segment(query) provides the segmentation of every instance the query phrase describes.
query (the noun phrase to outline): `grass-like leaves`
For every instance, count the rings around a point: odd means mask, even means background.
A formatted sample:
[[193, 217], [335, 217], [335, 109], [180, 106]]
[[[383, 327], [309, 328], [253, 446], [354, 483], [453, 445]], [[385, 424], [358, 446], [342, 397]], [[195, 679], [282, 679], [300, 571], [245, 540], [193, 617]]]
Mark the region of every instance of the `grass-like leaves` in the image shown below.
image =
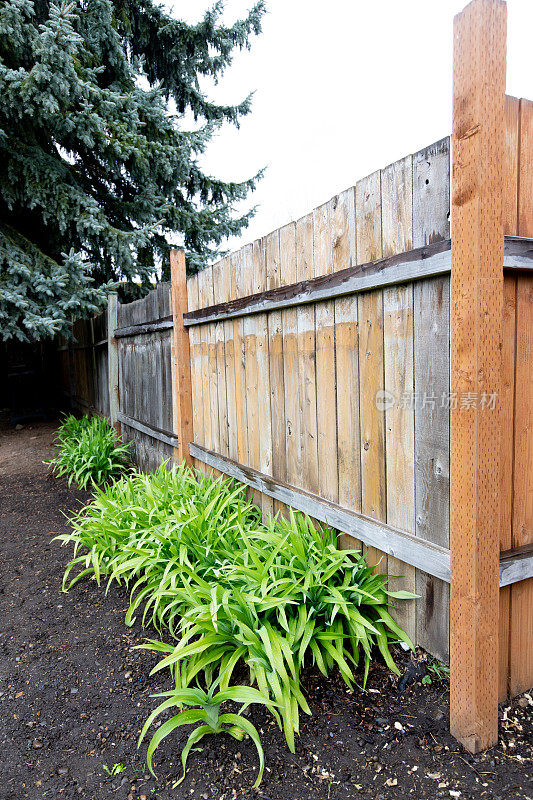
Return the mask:
[[185, 706], [192, 706], [187, 710], [182, 710], [161, 725], [151, 739], [147, 753], [147, 761], [150, 771], [154, 774], [152, 763], [154, 753], [162, 740], [178, 727], [196, 723], [203, 723], [191, 732], [181, 755], [184, 776], [174, 785], [181, 783], [185, 776], [187, 759], [192, 746], [207, 734], [215, 734], [226, 733], [239, 740], [243, 740], [244, 734], [248, 734], [255, 745], [259, 756], [259, 771], [254, 787], [258, 786], [261, 781], [264, 769], [264, 754], [258, 733], [254, 725], [240, 714], [220, 713], [221, 704], [230, 701], [241, 704], [240, 713], [252, 703], [259, 703], [271, 708], [275, 705], [254, 688], [246, 686], [234, 686], [215, 692], [219, 682], [215, 681], [206, 692], [197, 687], [180, 689], [154, 695], [168, 698], [154, 710], [147, 720], [140, 734], [139, 743], [141, 743], [151, 725], [161, 713], [176, 706], [181, 709]]
[[122, 474], [129, 464], [129, 445], [124, 443], [107, 421], [97, 416], [77, 418], [73, 415], [69, 415], [63, 420], [56, 437], [57, 454], [49, 463], [57, 477], [66, 476], [70, 487], [74, 482], [81, 489], [102, 485]]
[[[135, 472], [116, 482], [72, 519], [74, 533], [58, 538], [73, 542], [76, 550], [63, 578], [66, 590], [88, 575], [129, 586], [131, 593], [126, 622], [131, 624], [136, 614], [142, 613], [143, 624], [151, 624], [160, 632], [168, 629], [175, 642], [151, 641], [142, 646], [163, 654], [153, 671], [170, 668], [176, 688], [147, 720], [141, 739], [156, 716], [172, 706], [195, 705], [200, 709], [182, 711], [158, 729], [149, 746], [148, 765], [159, 742], [179, 725], [202, 722], [192, 733], [184, 751], [184, 766], [191, 747], [206, 733], [246, 731], [263, 754], [247, 719], [217, 712], [222, 701], [231, 699], [238, 703], [261, 702], [269, 708], [283, 730], [290, 749], [294, 750], [300, 711], [311, 713], [300, 682], [303, 668], [315, 665], [325, 676], [336, 666], [347, 684], [352, 687], [362, 664], [360, 683], [365, 685], [373, 652], [377, 648], [392, 671], [397, 672], [389, 647], [394, 640], [412, 644], [387, 610], [391, 600], [412, 598], [408, 593], [387, 591], [387, 577], [373, 572], [359, 552], [337, 550], [335, 531], [326, 526], [317, 530], [306, 515], [292, 513], [288, 519], [280, 516], [262, 524], [259, 510], [247, 501], [245, 487], [221, 478], [215, 480], [181, 466], [169, 471], [164, 464], [153, 476]], [[230, 687], [237, 667], [246, 669], [248, 686]], [[237, 693], [254, 691], [255, 701]]]

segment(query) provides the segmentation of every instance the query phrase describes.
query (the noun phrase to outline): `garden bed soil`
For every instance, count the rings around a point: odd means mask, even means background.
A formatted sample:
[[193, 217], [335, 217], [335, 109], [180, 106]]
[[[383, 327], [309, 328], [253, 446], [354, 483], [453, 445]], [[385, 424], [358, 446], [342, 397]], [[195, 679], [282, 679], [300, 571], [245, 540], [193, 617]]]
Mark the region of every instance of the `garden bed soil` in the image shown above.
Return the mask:
[[[128, 595], [115, 586], [107, 594], [92, 581], [80, 584], [66, 595], [61, 592], [61, 579], [69, 551], [50, 539], [69, 528], [63, 513], [80, 507], [91, 495], [68, 489], [64, 481], [47, 480], [47, 467], [41, 462], [50, 456], [54, 427], [49, 424], [38, 424], [18, 430], [0, 429], [0, 621], [0, 707], [2, 722], [0, 737], [0, 800], [59, 798], [161, 800], [259, 798], [274, 800], [328, 800], [358, 798], [475, 798], [532, 800], [532, 710], [528, 694], [500, 708], [500, 742], [490, 752], [472, 758], [448, 733], [448, 689], [441, 683], [411, 685], [401, 695], [388, 671], [379, 663], [371, 670], [367, 692], [349, 691], [337, 678], [327, 681], [315, 675], [306, 675], [305, 684], [313, 716], [303, 716], [295, 755], [290, 753], [278, 728], [262, 709], [252, 709], [250, 717], [261, 732], [266, 758], [265, 778], [258, 790], [251, 789], [258, 768], [255, 749], [250, 741], [239, 743], [227, 737], [207, 740], [203, 752], [190, 755], [187, 777], [178, 788], [171, 787], [180, 775], [179, 754], [189, 731], [183, 730], [167, 739], [154, 758], [158, 779], [149, 776], [145, 763], [146, 744], [137, 750], [138, 730], [155, 703], [149, 694], [170, 688], [169, 675], [148, 676], [157, 656], [132, 648], [148, 635], [137, 621], [131, 629], [123, 625]], [[110, 778], [102, 767], [123, 764], [122, 773]], [[400, 651], [396, 655], [404, 670], [409, 656]]]

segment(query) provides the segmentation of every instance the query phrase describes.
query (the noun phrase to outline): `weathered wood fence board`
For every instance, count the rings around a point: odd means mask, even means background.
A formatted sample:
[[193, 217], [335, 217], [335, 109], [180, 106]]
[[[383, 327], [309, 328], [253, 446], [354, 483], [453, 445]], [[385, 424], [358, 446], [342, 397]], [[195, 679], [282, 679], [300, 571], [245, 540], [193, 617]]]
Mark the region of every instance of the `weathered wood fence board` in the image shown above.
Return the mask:
[[[212, 455], [206, 465], [199, 450], [193, 451], [195, 465], [216, 472], [231, 461], [298, 491], [318, 496], [344, 510], [357, 513], [449, 551], [449, 530], [449, 324], [450, 244], [449, 240], [450, 146], [447, 138], [372, 175], [302, 219], [268, 235], [187, 280], [187, 315], [190, 360], [193, 440], [198, 446], [229, 460], [216, 465]], [[142, 300], [119, 306], [115, 339], [119, 368], [119, 420], [125, 440], [133, 442], [135, 460], [147, 470], [170, 458], [179, 441], [173, 418], [172, 357], [172, 318], [170, 284], [162, 284]], [[394, 612], [409, 634], [432, 653], [447, 661], [449, 642], [449, 583], [411, 559], [400, 561], [396, 551], [378, 549], [375, 539], [361, 541], [370, 562], [390, 576], [392, 585], [417, 591], [421, 599]], [[108, 414], [106, 315], [76, 325], [77, 340], [72, 346], [75, 391], [88, 408]], [[514, 358], [517, 284], [521, 279], [526, 287], [533, 260], [533, 247], [528, 239], [506, 237], [504, 260], [509, 313], [507, 344]], [[254, 483], [254, 499], [266, 512], [285, 510], [287, 493], [264, 492]], [[504, 566], [509, 580], [528, 573], [529, 557]], [[501, 595], [507, 599], [507, 617], [502, 612], [501, 635], [510, 644], [509, 608], [512, 589], [504, 587]], [[352, 522], [339, 538], [343, 547], [361, 547]], [[502, 535], [502, 549], [510, 549], [521, 535], [511, 536], [511, 510], [507, 511], [509, 535]], [[508, 384], [509, 408], [514, 409], [514, 367]], [[509, 223], [505, 232], [518, 234], [518, 226]], [[502, 648], [501, 667], [508, 664]]]
[[[533, 274], [519, 274], [516, 280], [516, 303], [515, 326], [516, 333], [515, 368], [513, 502], [511, 538], [511, 547], [518, 547], [533, 543], [533, 306]], [[513, 585], [511, 589], [510, 604], [509, 665], [509, 688], [513, 695], [530, 688], [533, 682], [533, 580], [529, 578]], [[519, 107], [518, 198], [518, 235], [533, 237], [533, 102], [522, 99]]]
[[[450, 656], [450, 624], [454, 638], [454, 731], [472, 750], [493, 739], [496, 667], [499, 697], [531, 687], [533, 674], [533, 103], [506, 97], [500, 187], [486, 197], [492, 146], [474, 123], [481, 112], [491, 115], [502, 100], [501, 71], [489, 94], [465, 91], [469, 102], [457, 102], [454, 129], [456, 148], [469, 152], [451, 178], [449, 136], [370, 175], [306, 215], [227, 256], [186, 280], [187, 314], [171, 308], [170, 284], [162, 284], [141, 301], [119, 306], [116, 330], [108, 330], [106, 314], [74, 325], [75, 340], [62, 348], [65, 380], [83, 409], [113, 415], [106, 386], [114, 380], [107, 349], [119, 365], [118, 420], [140, 467], [151, 470], [167, 458], [189, 452], [198, 469], [241, 479], [265, 514], [296, 508], [338, 529], [340, 547], [364, 549], [371, 565], [389, 575], [391, 586], [415, 591], [421, 598], [392, 611], [415, 642], [446, 662]], [[493, 47], [456, 48], [456, 57], [475, 60], [460, 64], [461, 80], [477, 71], [477, 58], [502, 60], [500, 1], [475, 0], [459, 24], [459, 39], [496, 38]], [[190, 413], [176, 414], [179, 387], [188, 381], [175, 347], [177, 319], [181, 344], [188, 343], [190, 374]], [[500, 351], [503, 357], [499, 397], [483, 395], [487, 375], [498, 374]], [[466, 222], [472, 207], [472, 185], [489, 211]], [[475, 269], [485, 270], [490, 259], [494, 301]], [[466, 663], [458, 666], [458, 638], [465, 642]], [[479, 668], [474, 654], [487, 652], [489, 639], [493, 650]], [[455, 225], [450, 229], [450, 196], [455, 197]], [[479, 178], [464, 187], [464, 168]], [[450, 623], [450, 580], [456, 591]], [[180, 308], [185, 308], [185, 288], [180, 285]], [[450, 302], [451, 278], [455, 281], [455, 303]], [[498, 547], [500, 599], [497, 624]], [[485, 432], [481, 438], [472, 420], [477, 419]], [[450, 352], [451, 332], [456, 336], [452, 362]], [[450, 495], [450, 478], [455, 478], [455, 496]], [[476, 685], [465, 686], [472, 672]], [[487, 328], [485, 312], [495, 324]], [[471, 612], [472, 597], [480, 600]]]
[[[172, 345], [172, 328], [156, 328], [148, 332], [142, 327], [137, 335], [122, 336], [117, 339], [119, 367], [119, 404], [122, 435], [125, 441], [131, 442], [135, 461], [150, 471], [163, 461], [172, 457], [173, 446], [154, 435], [148, 435], [145, 430], [139, 430], [139, 425], [172, 435], [173, 430], [171, 349]], [[162, 284], [141, 300], [118, 306], [118, 325], [119, 329], [156, 322], [171, 315], [170, 284]], [[128, 422], [127, 418], [133, 419], [133, 424]]]

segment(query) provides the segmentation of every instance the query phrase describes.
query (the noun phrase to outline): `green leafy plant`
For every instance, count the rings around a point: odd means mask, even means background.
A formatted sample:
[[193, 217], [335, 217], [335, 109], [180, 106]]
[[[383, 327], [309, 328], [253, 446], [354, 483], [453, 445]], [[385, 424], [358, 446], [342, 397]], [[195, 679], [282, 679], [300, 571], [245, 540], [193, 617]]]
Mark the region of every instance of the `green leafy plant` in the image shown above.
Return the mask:
[[[145, 728], [168, 707], [184, 702], [182, 692], [202, 692], [215, 684], [223, 695], [229, 688], [236, 669], [247, 674], [248, 688], [256, 690], [283, 730], [290, 750], [294, 750], [300, 712], [310, 713], [300, 678], [305, 667], [316, 667], [326, 676], [336, 667], [350, 688], [358, 681], [364, 687], [375, 650], [379, 650], [390, 669], [398, 674], [389, 646], [398, 640], [413, 648], [412, 643], [391, 617], [388, 605], [414, 596], [406, 592], [388, 592], [386, 576], [374, 573], [359, 552], [337, 550], [336, 532], [327, 526], [317, 529], [306, 515], [291, 513], [288, 519], [278, 516], [263, 524], [258, 509], [246, 500], [246, 487], [221, 478], [216, 480], [182, 466], [169, 470], [165, 464], [152, 476], [134, 471], [103, 491], [97, 490], [94, 500], [72, 518], [73, 532], [57, 538], [74, 545], [74, 557], [67, 566], [63, 585], [65, 592], [85, 576], [127, 586], [131, 595], [125, 623], [132, 624], [137, 613], [160, 632], [169, 631], [175, 642], [151, 640], [140, 646], [162, 654], [153, 672], [169, 668], [176, 688], [151, 716]], [[164, 735], [175, 729], [169, 724]]]
[[113, 777], [118, 775], [122, 773], [126, 768], [122, 763], [116, 763], [111, 767], [109, 767], [105, 764], [103, 764], [102, 768], [109, 776]]
[[217, 671], [226, 686], [239, 661], [248, 669], [250, 686], [256, 684], [264, 695], [274, 700], [279, 711], [272, 711], [283, 729], [290, 749], [294, 751], [294, 735], [299, 732], [299, 710], [311, 713], [301, 689], [300, 676], [304, 666], [316, 666], [326, 676], [335, 665], [350, 688], [355, 683], [355, 669], [362, 658], [364, 664], [362, 682], [366, 683], [373, 647], [377, 646], [390, 669], [399, 673], [388, 648], [392, 641], [403, 641], [412, 647], [410, 640], [396, 624], [387, 609], [389, 598], [409, 598], [410, 594], [387, 592], [387, 576], [374, 574], [360, 554], [337, 550], [335, 532], [327, 527], [317, 531], [307, 516], [291, 514], [289, 519], [277, 518], [267, 528], [241, 532], [241, 549], [232, 555], [231, 562], [219, 566], [216, 585], [208, 581], [190, 564], [184, 572], [182, 587], [160, 589], [159, 602], [164, 605], [163, 619], [179, 612], [179, 625], [173, 625], [178, 641], [177, 646], [153, 641], [142, 646], [168, 653], [152, 672], [169, 667], [173, 673], [177, 688], [187, 688], [200, 672], [208, 682]]
[[129, 445], [124, 443], [107, 421], [97, 416], [77, 418], [70, 414], [65, 418], [56, 435], [57, 454], [49, 463], [52, 470], [58, 477], [67, 476], [69, 486], [75, 483], [84, 490], [89, 486], [96, 487], [120, 475], [128, 467]]
[[448, 683], [450, 678], [450, 671], [449, 667], [437, 659], [429, 656], [426, 665], [426, 673], [422, 679], [422, 684], [426, 685], [430, 685], [437, 682]]
[[[185, 777], [187, 760], [192, 748], [206, 735], [227, 734], [238, 740], [242, 740], [247, 733], [255, 744], [259, 757], [259, 771], [254, 787], [258, 786], [261, 781], [264, 769], [264, 754], [259, 735], [254, 725], [240, 714], [252, 703], [259, 703], [272, 708], [274, 704], [257, 690], [247, 686], [236, 686], [228, 687], [222, 691], [215, 692], [219, 681], [215, 681], [206, 692], [199, 687], [178, 689], [152, 696], [168, 698], [154, 710], [147, 720], [141, 732], [139, 740], [140, 745], [150, 726], [162, 712], [174, 707], [190, 706], [191, 708], [181, 711], [161, 725], [150, 741], [147, 753], [147, 761], [150, 771], [155, 775], [152, 765], [153, 754], [163, 739], [178, 727], [200, 722], [202, 724], [191, 732], [181, 755], [183, 775], [173, 786], [179, 785]], [[231, 713], [220, 713], [221, 706], [226, 700], [242, 704], [239, 714]]]

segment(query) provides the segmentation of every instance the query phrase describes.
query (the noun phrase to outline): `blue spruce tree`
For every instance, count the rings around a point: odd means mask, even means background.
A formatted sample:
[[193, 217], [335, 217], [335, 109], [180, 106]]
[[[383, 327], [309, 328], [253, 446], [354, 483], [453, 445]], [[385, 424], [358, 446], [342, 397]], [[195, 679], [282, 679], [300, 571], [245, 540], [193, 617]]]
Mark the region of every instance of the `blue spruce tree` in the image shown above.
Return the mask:
[[[237, 48], [248, 48], [252, 35], [259, 33], [264, 6], [260, 0], [245, 18], [228, 27], [221, 24], [222, 3], [218, 1], [196, 26], [177, 20], [149, 0], [73, 0], [56, 5], [48, 0], [0, 0], [0, 333], [4, 339], [44, 338], [67, 330], [69, 319], [91, 313], [101, 307], [108, 285], [137, 278], [146, 284], [156, 267], [167, 271], [170, 242], [185, 243], [191, 270], [213, 255], [225, 236], [239, 234], [250, 215], [236, 216], [235, 206], [254, 186], [258, 175], [244, 182], [224, 182], [205, 174], [197, 162], [217, 127], [226, 120], [236, 125], [250, 109], [250, 97], [235, 107], [213, 104], [199, 86], [203, 76], [219, 80]], [[186, 130], [184, 116], [196, 120], [195, 130]]]

